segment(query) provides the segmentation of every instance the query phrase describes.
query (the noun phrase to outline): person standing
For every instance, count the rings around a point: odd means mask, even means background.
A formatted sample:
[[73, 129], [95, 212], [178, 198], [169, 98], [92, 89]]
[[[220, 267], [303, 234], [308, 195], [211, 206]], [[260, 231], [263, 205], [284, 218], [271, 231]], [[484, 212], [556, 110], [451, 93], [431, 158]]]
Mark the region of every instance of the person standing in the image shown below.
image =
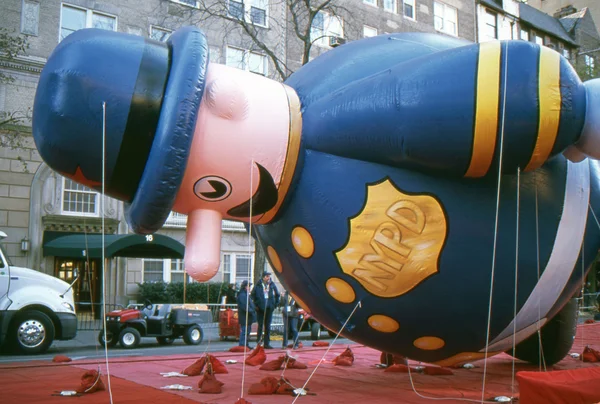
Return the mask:
[[264, 349], [273, 349], [270, 343], [270, 331], [273, 311], [278, 306], [280, 297], [276, 286], [271, 280], [271, 274], [268, 272], [263, 272], [262, 279], [254, 288], [251, 293], [252, 299], [257, 307], [257, 321], [258, 325], [257, 342], [260, 343], [264, 331]]
[[291, 332], [292, 341], [294, 348], [298, 348], [299, 341], [298, 340], [298, 327], [299, 307], [295, 300], [288, 291], [286, 292], [284, 300], [283, 315], [284, 322], [284, 326], [283, 341], [282, 348], [287, 348], [289, 335]]
[[241, 285], [240, 290], [237, 295], [238, 317], [240, 328], [239, 346], [246, 346], [250, 349], [254, 349], [249, 344], [249, 337], [252, 324], [257, 320], [256, 315], [256, 310], [255, 305], [252, 299], [250, 299], [248, 295], [249, 287], [248, 281], [244, 280]]

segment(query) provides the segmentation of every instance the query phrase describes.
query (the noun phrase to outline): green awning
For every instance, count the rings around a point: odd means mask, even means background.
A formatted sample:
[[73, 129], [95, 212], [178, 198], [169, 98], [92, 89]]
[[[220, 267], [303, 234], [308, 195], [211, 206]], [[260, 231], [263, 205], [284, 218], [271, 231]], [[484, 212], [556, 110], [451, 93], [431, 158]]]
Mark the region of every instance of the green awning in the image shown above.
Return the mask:
[[[148, 235], [124, 234], [114, 235], [104, 235], [105, 258], [119, 257], [140, 258], [183, 258], [185, 248], [183, 244], [167, 236], [159, 234]], [[99, 234], [93, 234], [46, 232], [44, 236], [43, 255], [48, 256], [75, 258], [81, 258], [85, 257], [96, 258], [102, 258], [102, 250], [103, 236]]]

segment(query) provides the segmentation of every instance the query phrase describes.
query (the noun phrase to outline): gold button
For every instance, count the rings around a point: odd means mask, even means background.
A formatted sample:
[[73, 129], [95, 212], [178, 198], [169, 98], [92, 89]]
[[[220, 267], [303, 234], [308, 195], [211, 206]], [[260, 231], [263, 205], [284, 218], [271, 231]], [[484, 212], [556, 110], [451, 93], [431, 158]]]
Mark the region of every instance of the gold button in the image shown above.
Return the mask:
[[436, 350], [440, 349], [445, 346], [445, 342], [441, 338], [435, 337], [427, 336], [416, 339], [413, 343], [413, 345], [418, 348], [424, 350]]
[[267, 252], [268, 256], [274, 269], [280, 273], [282, 272], [282, 266], [281, 261], [277, 253], [273, 247], [269, 246], [268, 245]]
[[390, 333], [397, 331], [399, 328], [399, 323], [395, 320], [388, 316], [382, 315], [376, 314], [378, 315], [373, 315], [369, 317], [368, 322], [371, 327], [376, 330], [381, 332]]
[[301, 257], [305, 258], [309, 258], [313, 255], [314, 251], [314, 242], [312, 237], [309, 232], [305, 228], [298, 226], [293, 229], [292, 234], [292, 243], [296, 251]]
[[339, 278], [329, 278], [326, 283], [326, 287], [330, 295], [335, 299], [340, 302], [345, 303], [352, 303], [356, 297], [355, 292], [350, 284], [343, 280]]

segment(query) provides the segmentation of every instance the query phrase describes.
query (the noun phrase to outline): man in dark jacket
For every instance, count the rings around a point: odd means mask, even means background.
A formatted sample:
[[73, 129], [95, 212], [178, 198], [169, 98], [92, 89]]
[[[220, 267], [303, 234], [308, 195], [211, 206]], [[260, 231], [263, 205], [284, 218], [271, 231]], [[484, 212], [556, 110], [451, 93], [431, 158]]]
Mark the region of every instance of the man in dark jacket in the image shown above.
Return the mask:
[[298, 340], [298, 327], [299, 307], [294, 298], [290, 294], [289, 292], [286, 292], [284, 297], [283, 314], [284, 326], [283, 341], [282, 348], [287, 348], [289, 335], [291, 333], [292, 342], [294, 348], [298, 348], [299, 341]]
[[271, 274], [268, 272], [264, 272], [262, 279], [254, 288], [251, 293], [251, 297], [255, 304], [257, 309], [257, 320], [258, 324], [257, 341], [259, 344], [264, 331], [264, 349], [273, 349], [270, 343], [270, 332], [273, 310], [278, 306], [280, 297], [276, 286], [271, 280]]
[[244, 280], [241, 285], [240, 291], [239, 291], [237, 296], [238, 316], [238, 320], [240, 328], [239, 346], [246, 346], [250, 349], [254, 349], [249, 344], [249, 337], [252, 324], [256, 321], [256, 312], [255, 305], [252, 299], [249, 298], [248, 293], [249, 286], [248, 281]]

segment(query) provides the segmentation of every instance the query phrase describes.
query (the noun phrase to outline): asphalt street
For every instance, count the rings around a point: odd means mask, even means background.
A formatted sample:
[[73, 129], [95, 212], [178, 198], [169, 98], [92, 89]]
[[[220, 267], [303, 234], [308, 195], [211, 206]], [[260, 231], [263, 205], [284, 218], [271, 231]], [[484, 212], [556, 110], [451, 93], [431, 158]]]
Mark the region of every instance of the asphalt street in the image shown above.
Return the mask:
[[[108, 349], [108, 358], [127, 357], [199, 354], [206, 352], [226, 351], [239, 343], [232, 338], [224, 341], [220, 341], [218, 327], [214, 326], [203, 327], [204, 336], [203, 341], [200, 345], [186, 345], [182, 339], [178, 339], [171, 345], [165, 346], [159, 345], [155, 338], [142, 338], [140, 345], [134, 349], [124, 349], [117, 345]], [[23, 355], [11, 352], [2, 352], [0, 356], [0, 364], [2, 363], [52, 360], [54, 356], [59, 354], [68, 356], [75, 360], [88, 359], [98, 359], [105, 358], [105, 352], [104, 347], [100, 346], [97, 339], [99, 331], [78, 331], [76, 338], [68, 341], [55, 341], [45, 354], [33, 355]], [[282, 345], [282, 335], [272, 335], [271, 344], [275, 349], [280, 349]], [[301, 332], [300, 339], [306, 347], [312, 345], [310, 338], [310, 332]], [[340, 337], [335, 344], [349, 344], [349, 340]], [[335, 340], [324, 333], [322, 339], [331, 343]], [[255, 336], [251, 336], [250, 345], [256, 345]]]

